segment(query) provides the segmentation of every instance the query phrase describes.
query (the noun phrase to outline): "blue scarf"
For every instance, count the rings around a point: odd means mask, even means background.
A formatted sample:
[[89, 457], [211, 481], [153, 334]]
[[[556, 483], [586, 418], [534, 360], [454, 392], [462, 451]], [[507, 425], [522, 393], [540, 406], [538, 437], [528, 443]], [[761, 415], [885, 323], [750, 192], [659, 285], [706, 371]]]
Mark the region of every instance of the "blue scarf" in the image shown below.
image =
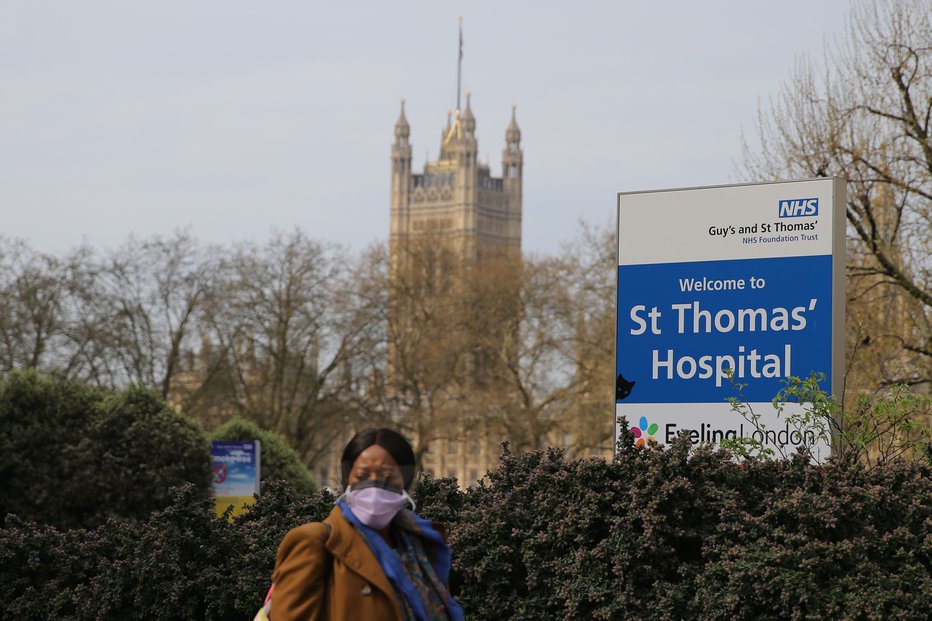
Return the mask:
[[[400, 596], [404, 598], [418, 621], [428, 621], [430, 617], [426, 611], [416, 588], [407, 575], [400, 557], [385, 541], [378, 532], [362, 523], [353, 513], [348, 505], [341, 499], [336, 503], [340, 508], [345, 519], [359, 531], [367, 543], [387, 576]], [[431, 522], [411, 512], [405, 512], [412, 522], [412, 534], [419, 537], [423, 543], [431, 566], [443, 584], [448, 584], [451, 565], [451, 550], [437, 530], [433, 528]], [[448, 592], [444, 602], [450, 621], [463, 621], [463, 611]]]

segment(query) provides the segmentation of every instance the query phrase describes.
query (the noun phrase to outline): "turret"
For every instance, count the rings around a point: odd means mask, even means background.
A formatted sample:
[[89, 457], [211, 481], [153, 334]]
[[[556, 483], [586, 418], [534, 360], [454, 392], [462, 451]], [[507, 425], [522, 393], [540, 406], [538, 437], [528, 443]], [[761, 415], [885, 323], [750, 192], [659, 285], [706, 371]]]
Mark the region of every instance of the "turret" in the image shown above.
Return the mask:
[[[476, 187], [478, 176], [478, 142], [476, 138], [476, 120], [471, 107], [471, 92], [466, 91], [466, 106], [457, 120], [460, 130], [455, 149], [457, 163], [456, 182], [456, 190], [466, 206], [472, 206], [476, 205]], [[468, 226], [472, 231], [475, 227], [475, 207], [469, 207]]]
[[467, 91], [466, 98], [466, 107], [462, 116], [462, 121], [464, 136], [465, 138], [475, 140], [476, 120], [471, 108], [471, 92]]
[[503, 168], [503, 185], [506, 193], [517, 198], [517, 205], [521, 205], [521, 196], [523, 165], [523, 153], [520, 146], [521, 133], [516, 121], [516, 105], [513, 104], [511, 120], [505, 132], [505, 139], [506, 143], [502, 158]]
[[452, 128], [452, 110], [448, 108], [446, 123], [444, 127], [441, 132], [441, 146], [440, 150], [442, 154], [444, 145], [450, 132]]
[[392, 162], [392, 209], [406, 207], [410, 193], [412, 156], [412, 148], [409, 141], [410, 129], [404, 110], [405, 100], [402, 98], [400, 115], [394, 127], [395, 140], [392, 146], [391, 156]]

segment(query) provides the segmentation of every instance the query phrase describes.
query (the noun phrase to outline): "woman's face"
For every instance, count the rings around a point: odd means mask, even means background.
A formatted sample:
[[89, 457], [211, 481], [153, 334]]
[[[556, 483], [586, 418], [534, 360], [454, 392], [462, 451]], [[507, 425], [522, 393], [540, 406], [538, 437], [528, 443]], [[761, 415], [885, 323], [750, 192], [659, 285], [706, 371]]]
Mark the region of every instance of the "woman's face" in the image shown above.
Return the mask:
[[360, 453], [349, 474], [348, 481], [349, 486], [366, 481], [373, 481], [401, 489], [405, 487], [404, 477], [398, 464], [387, 450], [377, 444], [373, 444]]

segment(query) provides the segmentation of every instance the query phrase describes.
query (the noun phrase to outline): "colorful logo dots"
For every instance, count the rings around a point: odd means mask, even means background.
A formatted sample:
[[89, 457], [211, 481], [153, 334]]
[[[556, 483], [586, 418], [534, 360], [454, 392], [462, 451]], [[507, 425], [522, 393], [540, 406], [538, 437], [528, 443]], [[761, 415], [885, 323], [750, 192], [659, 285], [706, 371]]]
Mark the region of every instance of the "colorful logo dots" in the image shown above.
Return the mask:
[[649, 424], [646, 416], [641, 416], [638, 427], [631, 427], [630, 431], [636, 439], [636, 446], [645, 446], [648, 441], [656, 441], [653, 435], [658, 431], [658, 424]]

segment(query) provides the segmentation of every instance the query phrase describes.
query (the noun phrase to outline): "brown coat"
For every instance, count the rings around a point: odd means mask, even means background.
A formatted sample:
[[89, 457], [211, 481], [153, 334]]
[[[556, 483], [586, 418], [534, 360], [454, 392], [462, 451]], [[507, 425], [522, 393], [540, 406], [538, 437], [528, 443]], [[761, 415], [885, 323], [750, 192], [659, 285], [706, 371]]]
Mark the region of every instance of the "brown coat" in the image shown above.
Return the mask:
[[[272, 598], [271, 621], [402, 621], [402, 615], [393, 587], [365, 540], [343, 516], [338, 506], [334, 508], [324, 522], [332, 527], [331, 532], [322, 522], [308, 523], [291, 530], [282, 541], [277, 554], [273, 580], [275, 586]], [[445, 532], [440, 524], [434, 524], [441, 532]]]

